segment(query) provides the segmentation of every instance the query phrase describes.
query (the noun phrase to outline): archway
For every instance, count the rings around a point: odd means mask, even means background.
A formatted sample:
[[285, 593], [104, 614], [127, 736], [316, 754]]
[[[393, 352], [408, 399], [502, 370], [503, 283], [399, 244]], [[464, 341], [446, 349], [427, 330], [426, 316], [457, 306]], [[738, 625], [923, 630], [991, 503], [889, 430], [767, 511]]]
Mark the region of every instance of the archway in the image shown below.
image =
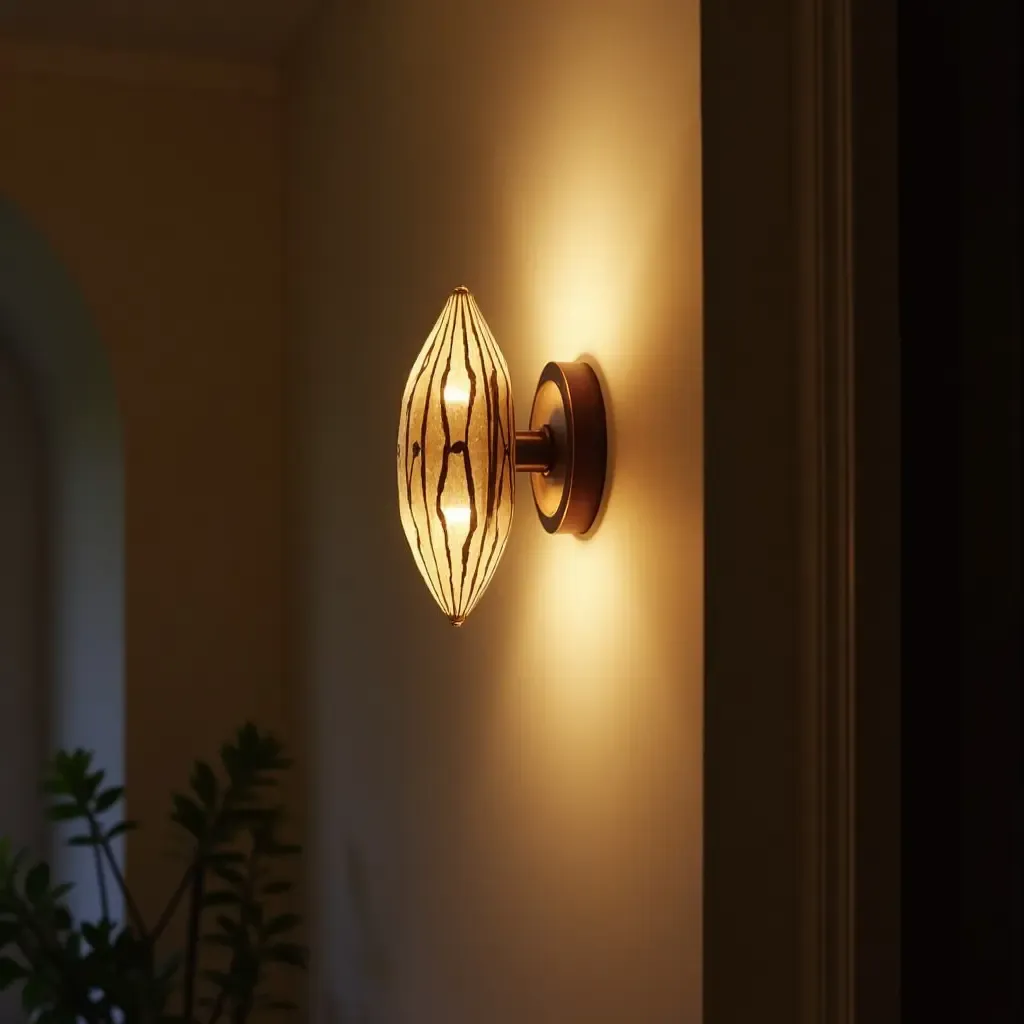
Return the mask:
[[29, 377], [0, 336], [0, 779], [0, 834], [8, 836], [15, 845], [45, 851], [46, 835], [36, 782], [46, 743], [46, 611], [45, 446], [42, 425]]
[[[76, 286], [40, 233], [8, 202], [0, 197], [0, 344], [10, 348], [11, 363], [22, 366], [42, 423], [45, 565], [43, 626], [47, 637], [42, 668], [43, 751], [76, 746], [92, 750], [114, 780], [124, 779], [124, 522], [122, 441], [113, 381], [103, 347]], [[55, 873], [77, 884], [70, 898], [75, 913], [96, 916], [99, 907], [89, 851], [65, 849], [57, 842], [52, 853]]]

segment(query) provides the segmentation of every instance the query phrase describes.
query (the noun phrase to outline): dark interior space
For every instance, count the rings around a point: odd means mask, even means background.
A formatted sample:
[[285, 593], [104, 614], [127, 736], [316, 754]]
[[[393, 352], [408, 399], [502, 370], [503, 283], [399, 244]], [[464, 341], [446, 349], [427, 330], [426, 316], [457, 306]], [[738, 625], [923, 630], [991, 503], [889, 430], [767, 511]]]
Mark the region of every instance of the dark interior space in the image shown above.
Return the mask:
[[899, 3], [899, 164], [903, 444], [903, 867], [903, 1020], [949, 1019], [951, 1006], [960, 1008], [956, 1019], [982, 1024], [1020, 1020], [1020, 402], [1019, 5], [991, 0], [942, 0], [928, 5]]

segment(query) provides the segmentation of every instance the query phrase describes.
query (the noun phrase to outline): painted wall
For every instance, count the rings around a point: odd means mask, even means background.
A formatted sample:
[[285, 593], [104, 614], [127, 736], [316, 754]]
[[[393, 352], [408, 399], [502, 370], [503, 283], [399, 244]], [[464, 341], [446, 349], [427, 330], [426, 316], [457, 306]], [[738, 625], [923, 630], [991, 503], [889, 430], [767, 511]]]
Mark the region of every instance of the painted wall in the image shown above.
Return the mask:
[[158, 825], [194, 754], [208, 754], [246, 714], [279, 726], [284, 702], [282, 602], [282, 221], [280, 105], [273, 73], [221, 64], [0, 46], [0, 190], [42, 232], [79, 286], [109, 357], [122, 420], [125, 468], [126, 767], [130, 813], [153, 824], [131, 838], [127, 867], [144, 912], [153, 915], [180, 868], [167, 855], [166, 831]]
[[[548, 1022], [698, 1021], [701, 1014], [702, 693], [703, 683], [699, 12], [697, 2], [407, 2], [330, 5], [297, 66], [288, 119], [289, 296], [288, 429], [293, 648], [311, 769], [308, 815], [314, 922], [313, 1019], [330, 1024], [353, 1021]], [[586, 541], [543, 534], [524, 487], [508, 548], [491, 589], [461, 631], [449, 628], [419, 577], [400, 528], [393, 465], [399, 401], [410, 365], [450, 289], [470, 285], [507, 357], [522, 421], [543, 362], [589, 354], [605, 376], [612, 417], [612, 490], [598, 532]]]
[[[46, 711], [43, 660], [44, 582], [43, 545], [45, 455], [43, 449], [40, 418], [27, 374], [11, 355], [0, 327], [0, 779], [0, 834], [38, 853], [45, 848], [44, 824], [37, 796]], [[22, 1018], [20, 993], [11, 990], [0, 992], [0, 1022], [13, 1024]]]
[[[19, 795], [40, 815], [39, 778], [45, 754], [57, 748], [93, 750], [112, 778], [125, 778], [124, 595], [124, 466], [122, 433], [109, 360], [78, 288], [45, 239], [12, 203], [0, 195], [0, 340], [12, 365], [19, 365], [21, 381], [34, 400], [39, 466], [43, 485], [33, 504], [33, 528], [42, 556], [13, 574], [20, 591], [28, 586], [43, 598], [34, 605], [33, 628], [40, 651], [30, 678], [34, 706], [36, 755], [30, 771], [17, 781]], [[74, 913], [93, 917], [103, 909], [90, 850], [66, 847], [60, 840], [78, 830], [67, 824], [49, 836], [54, 874], [76, 885], [68, 898]], [[24, 487], [14, 482], [3, 499], [16, 507]], [[26, 713], [12, 716], [10, 727], [28, 734]], [[19, 543], [16, 533], [4, 525], [7, 544]], [[118, 838], [114, 849], [123, 864], [124, 842]], [[0, 658], [9, 647], [0, 642]], [[120, 901], [110, 903], [115, 914]]]
[[45, 461], [40, 418], [27, 373], [15, 361], [0, 334], [0, 777], [5, 781], [0, 791], [0, 835], [10, 836], [17, 843], [40, 849], [43, 843], [43, 825], [37, 794], [38, 768], [42, 758], [43, 726], [45, 713], [43, 621], [45, 609], [43, 547]]

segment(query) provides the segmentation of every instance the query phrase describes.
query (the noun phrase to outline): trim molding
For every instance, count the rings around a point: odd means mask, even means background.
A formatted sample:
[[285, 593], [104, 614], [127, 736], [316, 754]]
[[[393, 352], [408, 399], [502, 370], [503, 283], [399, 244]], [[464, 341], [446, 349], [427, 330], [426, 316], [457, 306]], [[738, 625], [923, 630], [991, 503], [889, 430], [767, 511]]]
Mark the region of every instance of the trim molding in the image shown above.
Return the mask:
[[896, 30], [894, 13], [884, 0], [799, 0], [794, 74], [799, 238], [800, 355], [802, 370], [801, 435], [804, 693], [804, 999], [805, 1021], [832, 1024], [898, 1022], [900, 1013], [900, 456], [896, 90]]
[[851, 26], [849, 0], [799, 0], [795, 84], [798, 221], [799, 225], [800, 348], [802, 368], [801, 437], [804, 677], [803, 768], [806, 832], [804, 838], [804, 1017], [805, 1021], [853, 1024], [856, 1018], [855, 981], [856, 633], [854, 587], [855, 543], [855, 381], [852, 210]]

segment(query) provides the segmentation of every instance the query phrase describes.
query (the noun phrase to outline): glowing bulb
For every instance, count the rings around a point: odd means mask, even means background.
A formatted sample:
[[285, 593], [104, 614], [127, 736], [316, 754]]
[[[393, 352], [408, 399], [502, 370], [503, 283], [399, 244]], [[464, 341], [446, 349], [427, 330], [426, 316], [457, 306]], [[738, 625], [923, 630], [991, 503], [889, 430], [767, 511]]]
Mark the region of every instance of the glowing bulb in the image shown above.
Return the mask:
[[450, 525], [469, 526], [471, 518], [471, 509], [467, 506], [451, 506], [443, 508], [443, 514], [446, 522]]
[[443, 395], [445, 401], [447, 402], [465, 405], [469, 404], [469, 393], [462, 388], [449, 384], [444, 388]]

